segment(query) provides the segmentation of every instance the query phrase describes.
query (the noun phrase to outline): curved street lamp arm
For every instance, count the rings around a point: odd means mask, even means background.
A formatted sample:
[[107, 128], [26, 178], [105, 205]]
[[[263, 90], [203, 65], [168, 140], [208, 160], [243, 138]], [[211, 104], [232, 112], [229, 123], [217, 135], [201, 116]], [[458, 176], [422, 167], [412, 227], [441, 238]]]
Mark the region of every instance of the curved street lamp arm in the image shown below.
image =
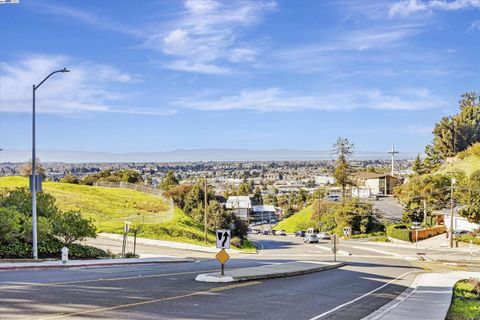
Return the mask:
[[57, 70], [51, 73], [37, 85], [34, 88], [35, 90], [39, 88], [44, 82], [54, 74], [56, 73], [63, 72], [70, 72], [70, 70], [65, 69], [67, 68], [62, 68], [64, 69]]

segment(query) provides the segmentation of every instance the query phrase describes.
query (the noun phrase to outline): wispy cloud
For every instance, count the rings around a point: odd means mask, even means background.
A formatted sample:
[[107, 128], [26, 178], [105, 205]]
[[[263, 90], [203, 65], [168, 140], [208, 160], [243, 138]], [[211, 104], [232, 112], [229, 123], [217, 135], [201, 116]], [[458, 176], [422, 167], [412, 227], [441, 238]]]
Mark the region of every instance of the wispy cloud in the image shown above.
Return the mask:
[[169, 22], [167, 28], [159, 28], [159, 30], [151, 30], [145, 42], [146, 46], [159, 51], [169, 58], [161, 64], [166, 68], [181, 71], [217, 74], [222, 74], [231, 71], [231, 64], [253, 60], [257, 54], [257, 50], [253, 45], [240, 42], [239, 38], [241, 30], [249, 27], [259, 22], [266, 13], [275, 9], [276, 5], [274, 1], [224, 1], [202, 0], [186, 0], [184, 4], [184, 10], [177, 18]]
[[279, 88], [269, 88], [262, 90], [245, 90], [237, 94], [209, 98], [201, 97], [197, 97], [190, 99], [183, 99], [175, 101], [173, 105], [178, 108], [185, 108], [208, 111], [243, 110], [251, 110], [261, 112], [296, 111], [303, 110], [327, 110], [336, 111], [360, 109], [403, 110], [418, 110], [438, 107], [446, 103], [434, 96], [427, 90], [405, 90], [396, 94], [384, 92], [375, 89], [371, 90], [354, 90], [322, 95], [308, 95], [285, 91]]
[[32, 84], [37, 83], [52, 71], [67, 67], [72, 70], [68, 74], [58, 74], [48, 80], [37, 92], [37, 112], [42, 113], [67, 114], [76, 114], [96, 112], [107, 112], [137, 114], [168, 115], [175, 111], [149, 109], [138, 107], [126, 106], [122, 103], [129, 97], [120, 88], [126, 84], [131, 85], [141, 81], [137, 76], [126, 73], [108, 65], [102, 65], [88, 62], [76, 61], [70, 57], [58, 55], [30, 55], [18, 60], [18, 62], [0, 62], [0, 111], [21, 113], [26, 112], [31, 112]]
[[57, 3], [53, 4], [43, 0], [42, 2], [30, 2], [26, 3], [27, 7], [39, 13], [58, 16], [68, 19], [73, 19], [82, 23], [104, 29], [136, 36], [140, 36], [143, 32], [139, 29], [137, 29], [132, 26], [116, 22], [105, 16], [98, 15], [88, 11], [63, 5]]
[[389, 10], [389, 16], [401, 16], [405, 17], [417, 13], [431, 13], [435, 11], [450, 11], [466, 9], [480, 9], [480, 0], [428, 0], [424, 1], [420, 0], [403, 0], [393, 4]]

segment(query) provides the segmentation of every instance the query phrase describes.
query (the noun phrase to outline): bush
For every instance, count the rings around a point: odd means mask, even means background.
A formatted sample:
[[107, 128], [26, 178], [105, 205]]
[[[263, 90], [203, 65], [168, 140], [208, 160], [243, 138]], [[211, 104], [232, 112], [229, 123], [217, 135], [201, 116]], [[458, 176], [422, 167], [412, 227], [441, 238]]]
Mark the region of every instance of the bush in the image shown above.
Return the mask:
[[0, 207], [0, 241], [5, 243], [10, 241], [14, 239], [14, 238], [18, 236], [21, 230], [21, 222], [22, 214], [13, 207], [3, 208]]
[[[8, 243], [0, 244], [0, 258], [32, 258], [32, 245], [29, 243], [25, 243], [16, 239]], [[107, 252], [101, 249], [89, 246], [78, 244], [71, 244], [66, 246], [69, 248], [69, 258], [74, 259], [82, 259], [104, 257], [108, 256]], [[49, 237], [38, 244], [38, 254], [40, 258], [60, 258], [62, 249], [64, 245], [61, 241], [53, 237]]]
[[402, 225], [391, 225], [387, 227], [387, 236], [393, 238], [398, 239], [403, 241], [412, 242], [412, 233], [410, 229], [405, 225], [400, 224]]
[[54, 234], [59, 237], [63, 240], [65, 244], [70, 244], [78, 240], [82, 240], [87, 237], [96, 237], [96, 230], [92, 220], [82, 217], [81, 213], [77, 211], [69, 211], [57, 214], [53, 220], [52, 225]]
[[469, 234], [464, 234], [466, 235], [462, 235], [456, 238], [457, 241], [461, 242], [470, 243], [471, 240], [473, 244], [475, 244], [480, 245], [480, 238], [477, 237]]
[[374, 232], [365, 234], [359, 234], [351, 235], [350, 238], [352, 239], [369, 238], [381, 236], [384, 236], [385, 234], [385, 232], [380, 231], [376, 231], [378, 232]]

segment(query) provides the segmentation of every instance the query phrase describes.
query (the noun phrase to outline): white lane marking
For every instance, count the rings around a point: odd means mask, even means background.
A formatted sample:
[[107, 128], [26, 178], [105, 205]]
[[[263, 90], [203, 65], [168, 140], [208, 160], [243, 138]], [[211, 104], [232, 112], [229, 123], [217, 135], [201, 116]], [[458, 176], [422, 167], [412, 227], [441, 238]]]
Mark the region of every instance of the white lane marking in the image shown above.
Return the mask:
[[[337, 254], [345, 256], [349, 256], [352, 255], [351, 253], [344, 250], [339, 250], [338, 249]], [[316, 249], [317, 248], [331, 252], [331, 248], [324, 247], [319, 245], [315, 245]]]
[[403, 259], [410, 260], [418, 260], [418, 257], [406, 256], [400, 254], [386, 251], [371, 248], [367, 248], [359, 246], [352, 246], [352, 248], [379, 253], [381, 254], [388, 255], [396, 257]]
[[336, 311], [346, 306], [356, 302], [378, 291], [394, 282], [411, 273], [417, 272], [419, 271], [410, 271], [405, 273], [375, 289], [370, 291], [365, 294], [350, 301], [340, 305], [332, 309], [314, 317], [309, 320], [315, 320], [319, 319]]

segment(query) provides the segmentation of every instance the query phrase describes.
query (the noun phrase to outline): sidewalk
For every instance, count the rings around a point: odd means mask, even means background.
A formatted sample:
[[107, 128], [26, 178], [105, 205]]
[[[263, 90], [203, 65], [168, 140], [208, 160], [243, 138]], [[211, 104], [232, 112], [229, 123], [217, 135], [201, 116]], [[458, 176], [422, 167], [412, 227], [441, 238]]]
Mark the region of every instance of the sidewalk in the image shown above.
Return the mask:
[[303, 261], [299, 261], [295, 262], [291, 262], [257, 267], [239, 268], [226, 270], [223, 277], [220, 272], [203, 274], [198, 275], [195, 280], [202, 282], [234, 282], [283, 277], [298, 275], [322, 271], [341, 267], [347, 264], [344, 262], [325, 262]]
[[106, 267], [111, 266], [134, 265], [169, 263], [192, 262], [196, 260], [189, 258], [183, 258], [164, 257], [160, 258], [151, 258], [137, 259], [133, 258], [129, 259], [107, 259], [85, 260], [70, 260], [64, 264], [61, 260], [37, 262], [24, 262], [4, 263], [0, 263], [0, 271], [15, 270], [47, 269], [70, 268]]
[[395, 299], [373, 313], [361, 320], [398, 320], [411, 319], [434, 320], [444, 320], [450, 307], [453, 291], [453, 287], [457, 281], [473, 277], [480, 278], [480, 272], [452, 272], [448, 273], [428, 273], [419, 275], [405, 291]]
[[[219, 249], [214, 246], [204, 246], [198, 245], [179, 242], [161, 240], [142, 238], [137, 237], [136, 241], [137, 245], [151, 246], [154, 247], [165, 247], [169, 248], [185, 250], [212, 253], [218, 253]], [[104, 239], [118, 241], [123, 242], [123, 235], [118, 234], [104, 233], [99, 233], [97, 236], [98, 239]], [[227, 254], [256, 254], [256, 252], [244, 252], [239, 250], [231, 249], [227, 249]], [[133, 236], [128, 236], [128, 242], [133, 244]]]

